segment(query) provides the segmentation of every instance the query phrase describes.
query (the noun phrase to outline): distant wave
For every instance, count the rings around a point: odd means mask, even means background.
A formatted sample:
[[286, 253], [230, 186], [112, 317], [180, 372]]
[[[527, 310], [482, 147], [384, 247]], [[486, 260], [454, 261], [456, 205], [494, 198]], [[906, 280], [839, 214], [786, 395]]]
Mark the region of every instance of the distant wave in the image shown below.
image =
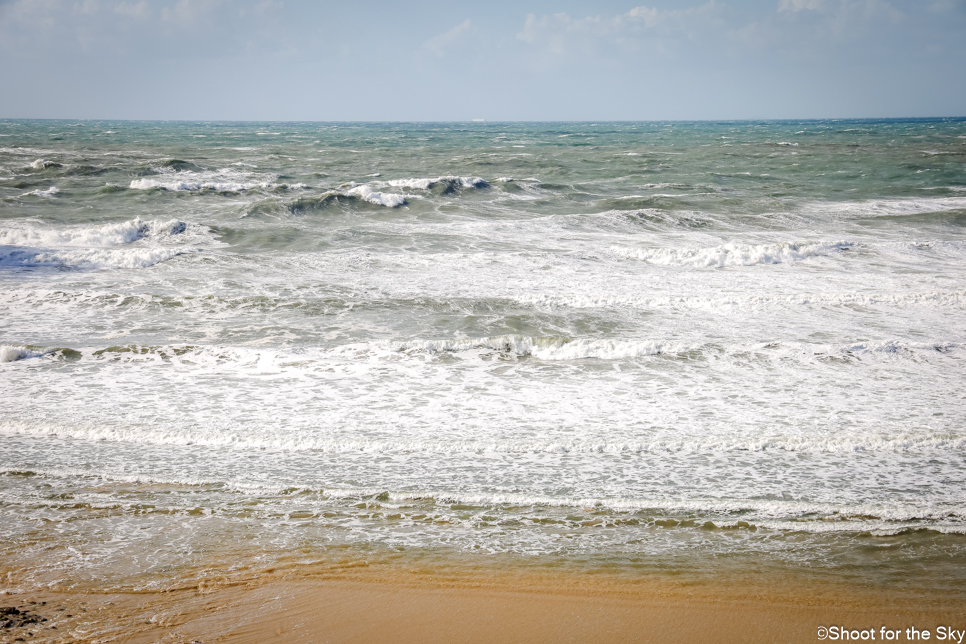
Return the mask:
[[277, 175], [258, 174], [231, 169], [224, 169], [213, 171], [198, 170], [193, 164], [176, 160], [156, 169], [158, 175], [132, 180], [129, 185], [129, 189], [146, 190], [159, 189], [178, 192], [183, 191], [190, 192], [208, 190], [219, 192], [241, 192], [254, 189], [264, 189], [287, 188], [296, 189], [305, 188], [304, 184], [277, 184]]
[[411, 190], [432, 191], [439, 194], [453, 194], [465, 188], [484, 188], [490, 185], [484, 180], [477, 177], [443, 176], [435, 178], [412, 178], [383, 181], [373, 181], [363, 185], [349, 184], [353, 186], [341, 194], [359, 198], [367, 202], [392, 208], [401, 206], [407, 203], [405, 194], [379, 191], [376, 189], [395, 188], [401, 188]]
[[37, 159], [29, 164], [29, 168], [36, 170], [44, 170], [50, 168], [61, 168], [62, 164], [47, 160], [43, 159]]
[[148, 178], [132, 180], [129, 186], [132, 189], [144, 190], [161, 189], [172, 191], [198, 191], [206, 189], [223, 192], [239, 192], [255, 188], [270, 188], [274, 186], [271, 182], [263, 181], [244, 181], [214, 178], [181, 177], [172, 179], [156, 179]]
[[888, 217], [903, 216], [966, 209], [966, 197], [941, 197], [917, 198], [913, 197], [901, 199], [876, 199], [860, 201], [825, 202], [813, 202], [803, 205], [801, 209], [807, 212], [818, 212], [863, 217]]
[[[385, 186], [424, 190], [436, 190], [443, 194], [449, 194], [465, 188], [484, 188], [489, 187], [489, 183], [483, 179], [478, 177], [446, 176], [442, 176], [435, 178], [418, 178], [398, 179], [382, 182]], [[375, 184], [380, 182], [373, 182]]]
[[48, 197], [52, 197], [60, 193], [59, 189], [55, 185], [46, 190], [42, 190], [38, 189], [22, 194], [21, 197], [30, 196]]

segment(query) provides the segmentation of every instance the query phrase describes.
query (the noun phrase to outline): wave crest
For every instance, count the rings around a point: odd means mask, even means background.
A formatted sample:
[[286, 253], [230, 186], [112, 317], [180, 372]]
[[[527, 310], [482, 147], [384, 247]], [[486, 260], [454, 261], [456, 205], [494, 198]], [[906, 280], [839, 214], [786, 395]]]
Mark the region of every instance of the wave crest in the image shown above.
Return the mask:
[[489, 183], [480, 177], [444, 176], [434, 178], [414, 178], [390, 180], [382, 183], [387, 186], [431, 191], [437, 194], [454, 194], [466, 188], [475, 188], [480, 189], [489, 187]]
[[403, 195], [391, 193], [378, 192], [366, 185], [362, 185], [348, 190], [345, 194], [348, 196], [356, 197], [370, 203], [392, 208], [401, 206], [406, 203], [406, 199]]
[[106, 247], [129, 244], [144, 238], [175, 235], [185, 232], [187, 224], [176, 219], [165, 221], [152, 220], [148, 221], [138, 218], [128, 221], [100, 226], [62, 230], [54, 230], [32, 226], [9, 230], [0, 230], [0, 245], [25, 246], [61, 246]]

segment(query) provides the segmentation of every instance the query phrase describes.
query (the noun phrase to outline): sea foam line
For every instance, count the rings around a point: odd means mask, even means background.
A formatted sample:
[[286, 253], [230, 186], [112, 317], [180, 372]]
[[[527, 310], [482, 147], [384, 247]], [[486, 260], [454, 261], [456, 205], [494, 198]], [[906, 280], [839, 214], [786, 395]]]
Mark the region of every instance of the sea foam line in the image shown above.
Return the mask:
[[652, 264], [668, 266], [686, 266], [706, 268], [732, 266], [745, 266], [790, 263], [843, 251], [856, 246], [854, 242], [839, 241], [835, 242], [781, 243], [752, 245], [733, 242], [709, 248], [678, 249], [674, 248], [641, 248], [611, 247], [611, 252], [618, 257], [641, 260]]
[[966, 289], [958, 290], [900, 293], [805, 293], [783, 296], [757, 295], [722, 297], [699, 297], [683, 296], [648, 298], [618, 296], [525, 294], [513, 296], [513, 300], [522, 304], [545, 308], [567, 307], [571, 308], [632, 307], [642, 309], [664, 309], [683, 308], [712, 310], [731, 307], [750, 308], [760, 308], [774, 306], [872, 306], [909, 307], [929, 306], [933, 307], [960, 306], [966, 303]]
[[49, 267], [54, 268], [59, 267], [90, 270], [95, 269], [143, 269], [171, 259], [180, 255], [197, 251], [190, 249], [162, 248], [141, 248], [118, 250], [101, 250], [97, 249], [38, 251], [34, 249], [22, 249], [15, 247], [0, 247], [0, 266], [28, 268]]
[[[133, 474], [122, 475], [69, 468], [39, 469], [26, 472], [21, 468], [0, 464], [0, 475], [37, 476], [49, 479], [93, 480], [110, 483], [196, 487], [220, 487], [222, 492], [262, 496], [280, 496], [296, 500], [301, 508], [318, 505], [320, 510], [330, 506], [331, 502], [350, 505], [366, 500], [377, 503], [385, 509], [402, 509], [414, 504], [431, 503], [447, 514], [452, 504], [485, 510], [496, 510], [509, 519], [526, 519], [527, 510], [534, 508], [612, 512], [621, 515], [655, 513], [653, 519], [674, 518], [678, 520], [666, 527], [674, 527], [682, 521], [698, 519], [699, 523], [691, 523], [689, 527], [703, 527], [700, 522], [712, 520], [717, 528], [751, 526], [783, 532], [831, 532], [880, 531], [884, 535], [906, 530], [926, 528], [946, 533], [966, 533], [966, 513], [963, 508], [934, 503], [912, 504], [835, 503], [795, 500], [722, 499], [706, 497], [690, 498], [631, 498], [552, 496], [544, 494], [496, 493], [454, 493], [435, 490], [395, 492], [383, 488], [293, 487], [277, 483], [252, 483], [241, 481]], [[608, 517], [597, 514], [585, 518], [606, 522]], [[108, 503], [108, 507], [115, 508], [125, 503], [118, 500]], [[143, 509], [141, 501], [132, 501], [129, 507]], [[188, 509], [169, 504], [164, 510]], [[279, 508], [275, 505], [269, 511], [275, 514]], [[7, 498], [7, 503], [15, 503], [16, 499]]]
[[[554, 336], [540, 337], [506, 335], [479, 338], [459, 339], [384, 341], [354, 343], [325, 348], [294, 350], [223, 346], [163, 345], [121, 345], [102, 348], [87, 347], [70, 350], [81, 359], [91, 361], [105, 360], [131, 362], [167, 362], [193, 368], [228, 364], [275, 369], [313, 369], [334, 363], [369, 362], [373, 359], [393, 360], [414, 358], [421, 365], [427, 356], [446, 356], [474, 361], [483, 355], [497, 353], [511, 357], [553, 361], [567, 361], [587, 359], [616, 360], [701, 353], [709, 357], [725, 358], [737, 355], [746, 360], [751, 356], [783, 358], [796, 357], [811, 361], [828, 357], [851, 358], [879, 356], [885, 358], [944, 355], [956, 356], [963, 347], [960, 343], [936, 340], [932, 342], [907, 342], [894, 339], [835, 345], [823, 345], [795, 342], [766, 342], [729, 345], [704, 342], [671, 342], [641, 339], [575, 339]], [[50, 348], [45, 354], [54, 356], [59, 348]]]
[[662, 437], [640, 442], [548, 441], [531, 440], [511, 441], [356, 440], [312, 436], [302, 432], [259, 434], [235, 426], [216, 429], [115, 426], [104, 423], [66, 425], [8, 419], [0, 422], [0, 434], [78, 440], [94, 442], [104, 441], [120, 443], [238, 450], [242, 452], [312, 452], [360, 456], [370, 454], [465, 456], [488, 454], [545, 454], [554, 455], [646, 456], [657, 454], [696, 454], [745, 452], [846, 453], [921, 453], [954, 454], [966, 449], [966, 435], [956, 432], [934, 430], [866, 432], [844, 436], [835, 434], [751, 436], [734, 435], [674, 437]]

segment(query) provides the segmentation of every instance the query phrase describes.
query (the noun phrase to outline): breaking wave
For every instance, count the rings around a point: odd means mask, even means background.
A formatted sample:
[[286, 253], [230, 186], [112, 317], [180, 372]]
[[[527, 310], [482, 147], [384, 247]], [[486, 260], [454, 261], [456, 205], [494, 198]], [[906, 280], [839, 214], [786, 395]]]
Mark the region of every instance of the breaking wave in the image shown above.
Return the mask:
[[46, 353], [34, 351], [24, 346], [0, 345], [0, 363], [11, 362], [36, 357], [40, 357]]
[[183, 233], [186, 229], [186, 223], [175, 219], [164, 221], [151, 220], [147, 221], [137, 218], [128, 221], [95, 227], [88, 227], [59, 230], [30, 226], [14, 229], [0, 230], [0, 245], [27, 246], [65, 246], [106, 247], [129, 244], [144, 238], [152, 237], [156, 238]]
[[489, 183], [483, 179], [478, 177], [444, 176], [434, 178], [414, 178], [390, 180], [382, 183], [387, 186], [404, 188], [416, 190], [426, 190], [435, 192], [439, 194], [452, 194], [467, 188], [475, 188], [480, 189], [489, 187]]
[[356, 197], [370, 203], [392, 208], [401, 206], [406, 203], [406, 198], [402, 195], [391, 193], [378, 192], [373, 190], [369, 186], [363, 185], [348, 190], [345, 194], [348, 196]]

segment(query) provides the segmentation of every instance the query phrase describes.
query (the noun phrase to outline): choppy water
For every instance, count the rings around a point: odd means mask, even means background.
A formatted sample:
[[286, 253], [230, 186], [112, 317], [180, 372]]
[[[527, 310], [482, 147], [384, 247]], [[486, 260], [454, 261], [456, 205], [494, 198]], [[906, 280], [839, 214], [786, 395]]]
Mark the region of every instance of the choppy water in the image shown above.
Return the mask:
[[879, 580], [926, 574], [962, 576], [966, 540], [966, 121], [960, 120], [735, 123], [461, 124], [282, 124], [0, 121], [0, 553], [19, 583], [139, 578], [142, 584], [204, 563], [202, 553], [232, 547], [261, 561], [346, 547], [386, 553], [413, 551], [633, 569], [659, 569], [732, 557], [814, 567]]

